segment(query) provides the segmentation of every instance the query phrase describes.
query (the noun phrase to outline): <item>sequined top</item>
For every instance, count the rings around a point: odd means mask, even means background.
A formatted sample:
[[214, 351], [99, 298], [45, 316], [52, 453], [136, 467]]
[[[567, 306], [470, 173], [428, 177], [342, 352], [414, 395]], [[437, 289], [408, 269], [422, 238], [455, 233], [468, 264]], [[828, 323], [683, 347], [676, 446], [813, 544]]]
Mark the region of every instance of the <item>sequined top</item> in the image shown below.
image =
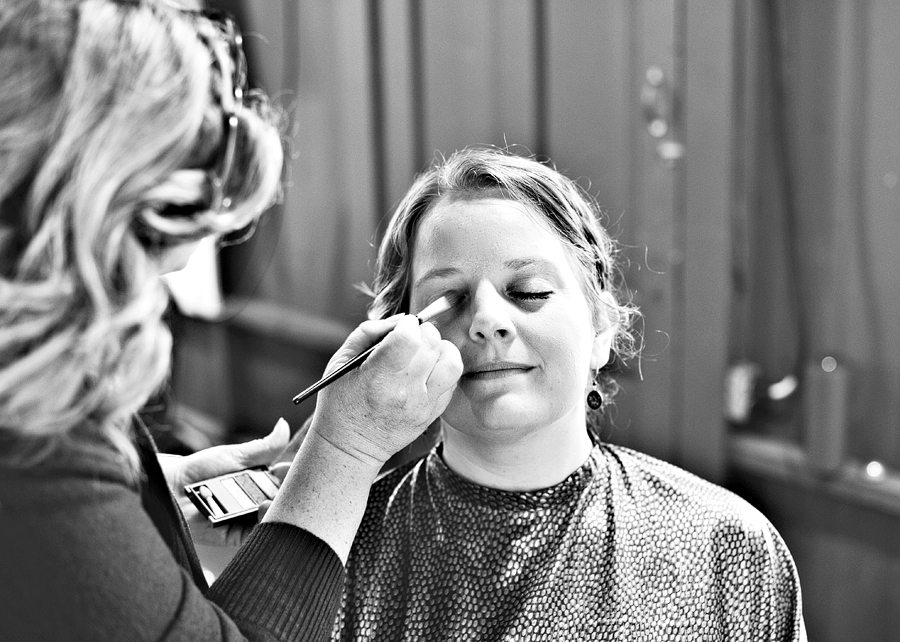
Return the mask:
[[423, 459], [403, 466], [376, 483], [349, 559], [342, 607], [335, 624], [334, 640], [464, 640], [468, 641], [587, 640], [650, 642], [713, 640], [770, 641], [802, 640], [802, 623], [799, 580], [789, 552], [776, 530], [757, 510], [732, 493], [662, 461], [620, 446], [596, 444], [585, 463], [557, 486], [531, 492], [511, 492], [481, 487], [456, 475], [442, 462], [440, 444]]

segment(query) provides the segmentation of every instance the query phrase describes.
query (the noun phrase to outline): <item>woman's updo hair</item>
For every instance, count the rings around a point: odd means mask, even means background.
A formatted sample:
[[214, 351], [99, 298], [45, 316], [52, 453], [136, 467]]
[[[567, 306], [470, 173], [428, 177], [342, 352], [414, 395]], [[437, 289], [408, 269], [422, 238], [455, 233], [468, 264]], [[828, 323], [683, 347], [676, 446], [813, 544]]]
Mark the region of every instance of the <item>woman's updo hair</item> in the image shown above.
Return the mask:
[[[600, 224], [602, 214], [594, 199], [580, 186], [548, 164], [493, 147], [464, 149], [436, 162], [416, 179], [395, 210], [379, 247], [372, 290], [374, 298], [369, 308], [369, 318], [382, 318], [393, 314], [409, 312], [413, 244], [418, 227], [425, 215], [439, 202], [490, 197], [507, 199], [521, 204], [543, 217], [574, 257], [583, 291], [593, 311], [595, 327], [601, 328], [610, 322], [615, 330], [612, 347], [617, 357], [624, 360], [635, 354], [635, 341], [630, 329], [637, 310], [625, 300], [620, 274], [616, 264], [617, 244]], [[600, 371], [596, 379], [606, 399], [610, 399], [618, 388], [607, 371]]]
[[159, 277], [159, 261], [166, 249], [213, 234], [223, 234], [250, 226], [279, 194], [283, 159], [280, 134], [274, 113], [259, 93], [232, 109], [238, 120], [231, 177], [223, 189], [229, 207], [212, 210], [211, 173], [218, 163], [227, 133], [223, 108], [233, 71], [223, 26], [170, 1], [113, 2], [106, 0], [5, 0], [0, 6], [0, 457], [6, 464], [29, 466], [74, 430], [112, 440], [132, 466], [136, 458], [130, 435], [131, 419], [168, 375], [172, 336], [161, 319], [169, 299]]

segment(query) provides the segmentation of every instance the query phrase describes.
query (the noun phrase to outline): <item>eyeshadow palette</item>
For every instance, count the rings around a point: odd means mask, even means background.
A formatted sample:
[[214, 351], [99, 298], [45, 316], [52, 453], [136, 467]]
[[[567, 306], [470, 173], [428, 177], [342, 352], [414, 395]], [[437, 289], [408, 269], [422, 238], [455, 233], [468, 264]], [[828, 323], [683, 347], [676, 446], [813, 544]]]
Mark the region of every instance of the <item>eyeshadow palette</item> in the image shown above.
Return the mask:
[[256, 517], [260, 503], [274, 499], [281, 481], [265, 467], [257, 467], [208, 479], [185, 486], [185, 493], [202, 514], [206, 516], [214, 526], [241, 517]]

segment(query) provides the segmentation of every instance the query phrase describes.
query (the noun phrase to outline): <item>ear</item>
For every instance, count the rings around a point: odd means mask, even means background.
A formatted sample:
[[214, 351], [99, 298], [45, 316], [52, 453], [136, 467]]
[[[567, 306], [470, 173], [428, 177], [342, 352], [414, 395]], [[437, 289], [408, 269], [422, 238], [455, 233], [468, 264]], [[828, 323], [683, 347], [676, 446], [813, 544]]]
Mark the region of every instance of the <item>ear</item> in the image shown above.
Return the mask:
[[611, 325], [604, 330], [596, 334], [593, 341], [591, 354], [590, 367], [592, 371], [598, 370], [608, 363], [610, 356], [612, 339], [614, 332], [614, 328]]
[[618, 327], [613, 315], [616, 305], [614, 297], [608, 292], [602, 292], [601, 297], [598, 326], [592, 346], [590, 365], [592, 371], [598, 370], [609, 362], [612, 342]]

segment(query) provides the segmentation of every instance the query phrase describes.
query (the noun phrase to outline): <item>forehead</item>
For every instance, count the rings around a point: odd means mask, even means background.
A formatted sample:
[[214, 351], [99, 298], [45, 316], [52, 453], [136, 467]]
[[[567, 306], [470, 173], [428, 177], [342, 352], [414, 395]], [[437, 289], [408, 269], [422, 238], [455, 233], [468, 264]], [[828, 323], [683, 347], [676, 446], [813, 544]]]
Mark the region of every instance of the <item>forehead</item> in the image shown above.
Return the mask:
[[530, 206], [504, 198], [486, 197], [487, 198], [441, 200], [424, 216], [412, 241], [412, 269], [414, 278], [440, 263], [464, 263], [464, 267], [474, 268], [487, 266], [496, 261], [526, 257], [571, 265], [573, 254], [543, 216]]
[[419, 223], [413, 245], [428, 242], [435, 235], [445, 234], [453, 232], [475, 236], [483, 236], [485, 232], [505, 227], [532, 234], [549, 236], [559, 242], [559, 237], [544, 216], [533, 207], [498, 195], [472, 198], [444, 197], [431, 207]]

